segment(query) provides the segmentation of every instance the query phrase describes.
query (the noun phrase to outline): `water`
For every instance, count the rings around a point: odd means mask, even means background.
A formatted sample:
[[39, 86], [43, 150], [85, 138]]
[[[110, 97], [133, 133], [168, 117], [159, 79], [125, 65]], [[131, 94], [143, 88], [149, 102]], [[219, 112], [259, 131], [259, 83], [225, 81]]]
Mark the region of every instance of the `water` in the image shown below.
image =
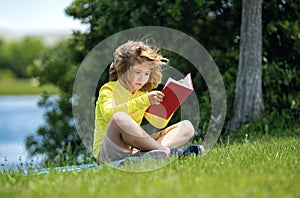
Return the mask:
[[40, 108], [37, 104], [41, 96], [33, 96], [0, 96], [0, 165], [5, 163], [5, 167], [15, 167], [21, 163], [19, 162], [25, 162], [31, 160], [37, 161], [37, 159], [29, 159], [25, 147], [25, 140], [28, 135], [34, 134], [37, 130], [44, 122], [43, 117], [44, 109]]

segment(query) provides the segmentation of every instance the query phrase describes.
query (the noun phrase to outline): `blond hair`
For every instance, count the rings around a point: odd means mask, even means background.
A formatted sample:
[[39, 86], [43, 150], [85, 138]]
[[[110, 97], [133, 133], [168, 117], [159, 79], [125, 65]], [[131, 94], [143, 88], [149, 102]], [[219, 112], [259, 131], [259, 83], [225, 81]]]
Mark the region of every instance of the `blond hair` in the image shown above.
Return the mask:
[[129, 87], [130, 82], [126, 71], [136, 64], [146, 63], [151, 65], [151, 73], [148, 82], [139, 90], [144, 91], [150, 91], [158, 86], [161, 81], [162, 77], [161, 70], [161, 65], [165, 64], [169, 61], [158, 53], [159, 49], [146, 44], [141, 41], [129, 41], [124, 44], [120, 46], [115, 50], [114, 55], [114, 60], [110, 66], [109, 71], [110, 76], [109, 79], [110, 81], [114, 81], [118, 80]]

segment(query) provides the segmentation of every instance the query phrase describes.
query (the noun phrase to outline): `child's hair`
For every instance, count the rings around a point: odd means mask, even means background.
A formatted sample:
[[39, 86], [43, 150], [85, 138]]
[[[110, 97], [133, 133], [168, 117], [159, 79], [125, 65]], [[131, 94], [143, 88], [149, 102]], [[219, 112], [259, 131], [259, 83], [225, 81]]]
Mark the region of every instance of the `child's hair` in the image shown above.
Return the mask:
[[129, 41], [124, 44], [120, 46], [115, 50], [114, 55], [114, 60], [110, 66], [109, 71], [109, 80], [114, 81], [118, 80], [127, 85], [129, 85], [127, 76], [125, 72], [129, 69], [136, 64], [147, 63], [151, 64], [151, 73], [148, 82], [139, 90], [144, 91], [150, 91], [158, 86], [161, 81], [162, 77], [161, 70], [161, 65], [165, 64], [169, 61], [158, 53], [159, 49], [146, 44], [141, 41]]

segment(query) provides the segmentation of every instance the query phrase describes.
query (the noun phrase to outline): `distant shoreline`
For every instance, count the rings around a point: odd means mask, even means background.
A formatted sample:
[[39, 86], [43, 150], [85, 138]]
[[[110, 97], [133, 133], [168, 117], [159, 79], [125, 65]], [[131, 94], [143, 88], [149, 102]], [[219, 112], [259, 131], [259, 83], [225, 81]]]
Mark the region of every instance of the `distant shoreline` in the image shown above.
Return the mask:
[[0, 39], [3, 39], [8, 41], [19, 40], [25, 37], [35, 37], [41, 39], [45, 44], [46, 45], [50, 46], [54, 45], [59, 42], [63, 40], [65, 40], [71, 37], [72, 36], [72, 32], [68, 33], [64, 31], [54, 31], [56, 30], [50, 31], [39, 31], [35, 32], [25, 33], [20, 32], [7, 29], [1, 29], [0, 27]]
[[55, 95], [59, 93], [59, 89], [53, 85], [47, 85], [39, 86], [37, 82], [32, 79], [0, 79], [0, 96], [9, 95], [42, 95], [40, 94], [46, 93], [50, 95]]

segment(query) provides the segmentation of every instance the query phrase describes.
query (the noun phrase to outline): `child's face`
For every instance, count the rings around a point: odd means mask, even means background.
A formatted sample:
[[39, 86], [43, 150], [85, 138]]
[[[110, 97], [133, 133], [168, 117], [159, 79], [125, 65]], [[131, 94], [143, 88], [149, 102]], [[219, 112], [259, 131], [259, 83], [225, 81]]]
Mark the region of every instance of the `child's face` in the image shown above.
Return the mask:
[[148, 82], [151, 72], [151, 66], [148, 64], [144, 63], [142, 64], [138, 64], [131, 67], [130, 72], [130, 81], [134, 92], [135, 91], [140, 89]]

